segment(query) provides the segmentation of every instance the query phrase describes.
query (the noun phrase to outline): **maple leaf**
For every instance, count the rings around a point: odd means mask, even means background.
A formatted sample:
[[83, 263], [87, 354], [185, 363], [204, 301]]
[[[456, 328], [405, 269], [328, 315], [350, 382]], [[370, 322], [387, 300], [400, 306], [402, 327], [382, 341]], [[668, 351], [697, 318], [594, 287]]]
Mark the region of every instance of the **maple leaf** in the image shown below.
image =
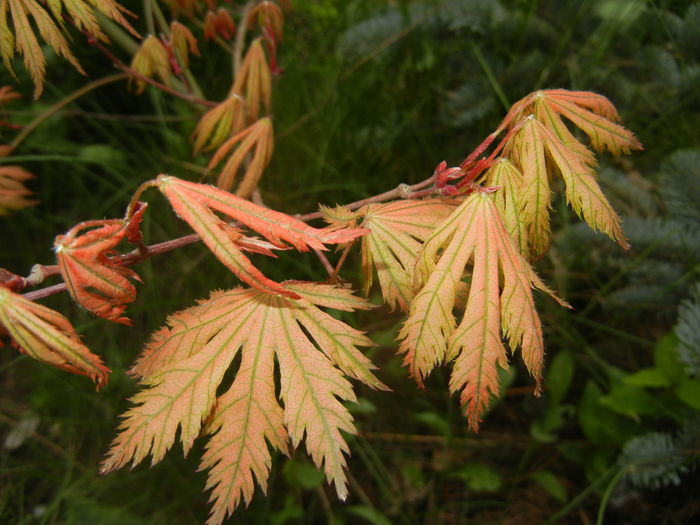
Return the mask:
[[227, 40], [232, 39], [236, 31], [236, 25], [229, 11], [224, 8], [219, 8], [215, 13], [212, 9], [206, 13], [204, 21], [204, 36], [205, 40], [215, 40], [219, 36]]
[[[542, 282], [519, 252], [502, 222], [493, 194], [478, 191], [469, 197], [427, 238], [416, 264], [415, 281], [420, 289], [411, 303], [409, 315], [400, 332], [401, 345], [398, 352], [405, 354], [404, 362], [419, 385], [435, 366], [445, 360], [455, 360], [449, 384], [451, 393], [461, 391], [461, 402], [465, 409], [471, 428], [477, 430], [481, 415], [488, 405], [490, 396], [498, 392], [498, 366], [507, 368], [507, 356], [501, 332], [513, 352], [520, 346], [524, 362], [539, 386], [543, 355], [542, 329], [532, 296], [533, 287], [554, 295]], [[458, 326], [453, 314], [458, 286], [471, 260], [469, 291], [465, 311]]]
[[194, 131], [192, 137], [194, 140], [193, 149], [195, 154], [201, 151], [205, 151], [215, 148], [223, 143], [231, 134], [235, 134], [242, 130], [245, 125], [244, 101], [240, 95], [234, 94], [226, 100], [205, 113], [201, 118]]
[[266, 111], [270, 111], [272, 86], [271, 73], [262, 44], [262, 39], [258, 38], [252, 42], [237, 73], [232, 91], [244, 96], [246, 103], [246, 111], [251, 120], [257, 119], [260, 113], [261, 105], [264, 105]]
[[489, 187], [498, 187], [500, 191], [494, 192], [494, 200], [507, 231], [522, 255], [529, 255], [526, 221], [523, 217], [523, 198], [520, 192], [523, 176], [516, 166], [503, 156], [484, 174], [484, 184]]
[[197, 44], [197, 40], [189, 29], [178, 21], [172, 21], [170, 27], [170, 41], [173, 49], [184, 67], [188, 67], [189, 63], [189, 55], [201, 56]]
[[20, 295], [12, 292], [7, 288], [0, 285], [0, 325], [12, 339], [20, 351], [40, 361], [73, 373], [87, 376], [97, 384], [98, 389], [107, 382], [109, 371], [103, 364], [100, 358], [83, 345], [69, 321], [59, 313], [26, 299]]
[[364, 279], [364, 292], [366, 296], [372, 284], [373, 270], [376, 270], [384, 299], [393, 311], [397, 305], [406, 312], [414, 293], [413, 286], [413, 272], [417, 256], [420, 251], [423, 241], [429, 237], [434, 227], [447, 217], [455, 208], [456, 202], [439, 199], [428, 199], [424, 200], [403, 200], [380, 204], [369, 204], [356, 212], [364, 217], [360, 225], [371, 232], [362, 239], [362, 263]]
[[523, 176], [521, 195], [523, 206], [522, 218], [527, 225], [528, 234], [534, 253], [541, 254], [548, 248], [550, 235], [549, 222], [549, 207], [551, 199], [551, 193], [549, 185], [549, 173], [558, 174], [564, 179], [566, 187], [565, 192], [567, 200], [577, 214], [583, 218], [593, 229], [604, 232], [625, 249], [629, 248], [621, 227], [621, 220], [599, 187], [590, 158], [576, 149], [572, 149], [558, 137], [556, 133], [533, 117], [528, 117], [520, 129], [506, 146], [505, 151], [521, 169]]
[[31, 173], [18, 166], [0, 166], [0, 216], [8, 214], [9, 212], [33, 205], [37, 202], [26, 198], [33, 193], [21, 183], [34, 177]]
[[237, 241], [241, 236], [239, 231], [228, 224], [213, 212], [217, 212], [235, 220], [256, 231], [278, 248], [287, 248], [288, 244], [301, 251], [311, 249], [326, 250], [324, 244], [345, 243], [368, 232], [364, 229], [349, 229], [335, 230], [314, 228], [285, 214], [265, 208], [212, 186], [192, 183], [171, 176], [159, 175], [156, 184], [160, 190], [168, 199], [175, 212], [196, 231], [215, 256], [244, 282], [262, 291], [297, 298], [296, 293], [265, 277], [241, 251]]
[[274, 138], [274, 132], [272, 122], [269, 117], [264, 117], [223, 143], [212, 158], [208, 166], [209, 170], [214, 169], [231, 150], [235, 146], [237, 146], [222, 168], [217, 181], [217, 186], [222, 189], [228, 191], [232, 188], [235, 178], [244, 160], [252, 153], [251, 158], [242, 181], [237, 190], [236, 194], [243, 198], [248, 198], [257, 187], [264, 170], [269, 163], [273, 154]]
[[[170, 85], [172, 74], [171, 69], [171, 65], [167, 50], [160, 39], [154, 35], [150, 35], [144, 39], [139, 48], [134, 55], [130, 67], [136, 72], [146, 77], [151, 78], [157, 75], [166, 85]], [[135, 92], [139, 94], [143, 92], [145, 88], [146, 82], [142, 80], [137, 79], [132, 81], [136, 84]]]
[[284, 16], [280, 7], [275, 3], [267, 0], [263, 0], [256, 5], [250, 12], [249, 25], [253, 23], [256, 18], [260, 27], [266, 28], [273, 33], [275, 39], [279, 40], [283, 38]]
[[[134, 15], [113, 0], [52, 0], [48, 2], [49, 11], [40, 3], [34, 0], [0, 0], [0, 54], [7, 69], [11, 71], [11, 62], [17, 51], [21, 55], [35, 85], [34, 99], [42, 94], [46, 65], [46, 61], [37, 37], [30, 21], [31, 16], [43, 40], [59, 55], [65, 58], [79, 71], [84, 74], [83, 70], [72, 53], [65, 38], [61, 32], [64, 28], [63, 22], [64, 10], [79, 30], [89, 33], [99, 40], [108, 41], [101, 29], [96, 16], [97, 12], [119, 24], [138, 37], [137, 33], [125, 18], [124, 14]], [[8, 22], [8, 10], [12, 21], [12, 30]]]
[[22, 95], [14, 90], [11, 86], [2, 86], [0, 89], [0, 105], [5, 105], [14, 100], [21, 98]]
[[[131, 324], [130, 320], [122, 315], [128, 304], [136, 299], [136, 289], [131, 280], [140, 280], [136, 273], [110, 257], [112, 251], [140, 222], [147, 206], [141, 206], [128, 223], [120, 220], [89, 222], [73, 228], [65, 234], [56, 237], [54, 246], [61, 274], [73, 299], [86, 309], [95, 315], [121, 324]], [[100, 227], [84, 232], [86, 227]]]
[[329, 224], [330, 227], [335, 229], [342, 228], [353, 228], [357, 226], [357, 222], [360, 217], [359, 213], [348, 208], [342, 205], [337, 205], [334, 207], [319, 204], [319, 211], [324, 221]]
[[[347, 495], [344, 454], [349, 450], [341, 432], [355, 433], [351, 415], [341, 401], [356, 401], [348, 375], [376, 389], [386, 388], [372, 373], [373, 366], [358, 348], [373, 344], [366, 336], [319, 309], [323, 306], [347, 311], [371, 308], [369, 304], [343, 289], [315, 283], [287, 282], [286, 286], [302, 297], [296, 301], [242, 288], [213, 293], [208, 300], [169, 317], [168, 326], [156, 333], [133, 370], [145, 387], [131, 399], [135, 406], [128, 410], [101, 470], [105, 473], [129, 464], [136, 465], [150, 455], [153, 464], [159, 462], [173, 445], [178, 431], [185, 455], [189, 452], [195, 439], [203, 432], [209, 435], [200, 468], [209, 470], [207, 484], [213, 503], [209, 524], [218, 524], [243, 501], [250, 503], [256, 480], [265, 492], [271, 463], [270, 449], [265, 442], [284, 453], [288, 453], [288, 440], [296, 448], [302, 440], [315, 464], [322, 469], [342, 499]], [[217, 390], [227, 370], [239, 353], [240, 363], [231, 386], [217, 398]], [[275, 395], [275, 360], [279, 371], [281, 407]]]

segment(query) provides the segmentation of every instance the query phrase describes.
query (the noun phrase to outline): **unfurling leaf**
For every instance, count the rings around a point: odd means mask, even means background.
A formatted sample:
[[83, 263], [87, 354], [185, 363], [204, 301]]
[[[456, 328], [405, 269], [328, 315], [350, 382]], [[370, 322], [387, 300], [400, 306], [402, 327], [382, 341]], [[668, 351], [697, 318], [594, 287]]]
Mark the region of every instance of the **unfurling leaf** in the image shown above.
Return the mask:
[[605, 233], [620, 244], [625, 250], [629, 247], [621, 227], [621, 221], [597, 183], [592, 163], [596, 159], [568, 143], [562, 142], [555, 132], [533, 117], [528, 117], [506, 146], [505, 151], [520, 168], [523, 175], [523, 181], [520, 192], [523, 205], [522, 217], [526, 224], [533, 253], [540, 254], [546, 250], [549, 244], [549, 206], [551, 199], [549, 184], [549, 174], [558, 174], [565, 180], [567, 201], [578, 215], [585, 219], [592, 228]]
[[204, 36], [205, 40], [214, 40], [219, 36], [227, 40], [231, 40], [235, 34], [236, 30], [236, 26], [230, 13], [226, 8], [220, 8], [215, 12], [210, 10], [205, 14], [204, 29]]
[[17, 166], [0, 166], [0, 216], [5, 215], [12, 211], [27, 207], [36, 203], [36, 201], [28, 200], [27, 197], [33, 193], [21, 183], [34, 177], [31, 173]]
[[[461, 402], [464, 407], [471, 427], [477, 430], [481, 415], [489, 404], [490, 395], [498, 393], [498, 366], [506, 368], [508, 363], [503, 337], [513, 353], [520, 346], [524, 362], [539, 386], [543, 355], [543, 341], [540, 321], [534, 306], [532, 287], [554, 294], [542, 282], [519, 252], [502, 222], [493, 194], [478, 192], [468, 197], [427, 239], [416, 263], [415, 282], [419, 291], [412, 301], [409, 316], [400, 332], [400, 352], [405, 354], [404, 363], [409, 366], [411, 374], [420, 384], [435, 366], [446, 360], [454, 360], [450, 383], [451, 393], [461, 391]], [[453, 312], [458, 286], [470, 261], [471, 265], [468, 297], [465, 311], [458, 326]]]
[[193, 150], [195, 154], [201, 151], [209, 150], [217, 147], [223, 143], [231, 134], [235, 134], [241, 131], [245, 125], [245, 121], [244, 100], [238, 95], [232, 95], [231, 97], [205, 113], [201, 118], [194, 131], [192, 136], [194, 140]]
[[253, 155], [246, 169], [246, 172], [236, 192], [237, 195], [243, 198], [248, 198], [257, 187], [264, 170], [270, 162], [272, 156], [274, 143], [274, 132], [271, 118], [265, 117], [234, 136], [221, 145], [210, 161], [208, 169], [214, 169], [231, 150], [236, 147], [222, 168], [217, 181], [217, 186], [223, 190], [230, 191], [241, 165], [248, 155]]
[[[61, 32], [64, 28], [64, 16], [68, 16], [79, 30], [89, 33], [95, 38], [107, 42], [107, 38], [102, 31], [96, 17], [96, 11], [121, 25], [135, 35], [139, 36], [124, 17], [124, 14], [134, 15], [113, 0], [48, 0], [48, 9], [43, 4], [34, 0], [0, 0], [0, 54], [7, 69], [11, 71], [11, 62], [17, 51], [21, 55], [35, 85], [34, 97], [38, 98], [42, 94], [46, 62], [36, 35], [30, 21], [31, 17], [42, 38], [58, 55], [62, 56], [81, 72], [84, 72], [73, 55], [64, 36]], [[8, 23], [8, 10], [12, 21], [13, 30]]]
[[251, 22], [257, 20], [259, 26], [266, 29], [271, 32], [275, 39], [279, 40], [283, 38], [284, 16], [282, 10], [275, 2], [264, 0], [256, 5], [250, 14], [250, 18]]
[[[122, 315], [128, 304], [136, 299], [136, 289], [131, 280], [140, 280], [136, 273], [119, 262], [109, 257], [117, 246], [140, 221], [146, 207], [144, 206], [126, 223], [121, 220], [90, 222], [73, 228], [64, 235], [57, 236], [54, 245], [60, 271], [71, 295], [81, 306], [95, 315], [119, 323], [130, 324], [130, 320]], [[85, 228], [97, 226], [99, 227], [83, 233]]]
[[372, 284], [373, 269], [376, 270], [384, 299], [393, 311], [397, 304], [403, 311], [407, 311], [414, 294], [413, 283], [413, 272], [417, 256], [420, 251], [423, 241], [429, 237], [435, 227], [454, 211], [457, 202], [439, 199], [404, 200], [381, 204], [371, 204], [360, 209], [357, 213], [363, 215], [364, 219], [360, 225], [371, 232], [362, 239], [362, 262], [364, 278], [364, 291], [367, 295]]
[[494, 195], [495, 203], [506, 229], [521, 253], [526, 258], [529, 254], [526, 222], [523, 216], [523, 197], [521, 193], [521, 188], [523, 175], [512, 163], [505, 158], [500, 158], [486, 173], [484, 177], [486, 186], [501, 188]]
[[[142, 43], [140, 47], [134, 55], [131, 64], [131, 68], [138, 73], [146, 77], [151, 78], [157, 75], [166, 85], [169, 85], [171, 80], [171, 66], [167, 50], [159, 38], [150, 34]], [[135, 80], [136, 87], [135, 91], [138, 95], [143, 92], [145, 87], [145, 80]]]
[[332, 207], [321, 204], [319, 206], [319, 211], [321, 214], [324, 221], [328, 223], [330, 227], [335, 229], [342, 228], [353, 228], [357, 226], [357, 222], [360, 216], [356, 211], [353, 211], [342, 205], [338, 205]]
[[[101, 470], [105, 473], [129, 464], [136, 465], [150, 455], [152, 464], [159, 462], [174, 444], [177, 432], [186, 455], [201, 432], [209, 435], [201, 467], [208, 470], [207, 488], [211, 489], [213, 506], [208, 524], [219, 524], [243, 501], [250, 502], [257, 482], [265, 492], [271, 464], [271, 454], [266, 442], [287, 455], [289, 438], [295, 448], [303, 441], [315, 464], [323, 470], [341, 498], [346, 497], [345, 455], [349, 450], [341, 432], [355, 433], [352, 417], [341, 401], [356, 401], [348, 376], [357, 379], [373, 388], [387, 388], [371, 373], [374, 367], [358, 348], [373, 344], [363, 334], [320, 310], [317, 306], [346, 310], [367, 309], [370, 305], [343, 289], [312, 283], [286, 282], [286, 287], [301, 297], [297, 301], [240, 288], [212, 294], [210, 298], [191, 308], [170, 316], [167, 326], [156, 333], [133, 369], [145, 388], [131, 399], [135, 406], [128, 410]], [[217, 390], [227, 370], [239, 353], [240, 364], [229, 389], [217, 398]], [[279, 372], [281, 406], [275, 394], [275, 361]]]
[[184, 67], [189, 66], [189, 54], [200, 56], [196, 38], [188, 28], [179, 22], [173, 20], [170, 27], [170, 41], [173, 49]]
[[98, 388], [105, 384], [108, 379], [109, 369], [104, 366], [100, 358], [82, 344], [79, 337], [68, 320], [57, 312], [28, 300], [4, 287], [0, 286], [0, 329], [4, 329], [21, 351], [40, 361], [76, 374], [85, 375], [95, 382]]
[[243, 281], [253, 287], [268, 293], [298, 298], [296, 293], [265, 277], [241, 251], [239, 240], [241, 233], [215, 214], [220, 213], [256, 231], [278, 248], [286, 248], [288, 244], [303, 252], [311, 248], [325, 250], [324, 244], [335, 244], [347, 242], [366, 233], [365, 229], [345, 229], [339, 230], [317, 229], [287, 215], [257, 205], [212, 186], [192, 183], [170, 176], [160, 175], [157, 180], [157, 186], [168, 199], [175, 212], [194, 229], [217, 258]]
[[0, 89], [0, 105], [4, 105], [14, 100], [18, 99], [22, 97], [22, 95], [14, 90], [11, 86], [2, 86]]
[[270, 68], [262, 44], [263, 39], [259, 38], [252, 42], [245, 56], [240, 69], [237, 73], [232, 92], [244, 96], [246, 103], [246, 111], [249, 119], [254, 120], [259, 117], [261, 104], [268, 113], [271, 106], [271, 98], [272, 84]]

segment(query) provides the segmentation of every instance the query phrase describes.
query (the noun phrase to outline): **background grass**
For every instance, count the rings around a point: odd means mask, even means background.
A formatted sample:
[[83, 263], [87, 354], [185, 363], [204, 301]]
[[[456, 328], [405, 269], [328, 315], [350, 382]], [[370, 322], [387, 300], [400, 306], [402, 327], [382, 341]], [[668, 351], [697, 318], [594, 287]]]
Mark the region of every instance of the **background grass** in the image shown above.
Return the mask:
[[[623, 184], [606, 186], [619, 210], [635, 212], [644, 198], [661, 203], [657, 189], [663, 161], [677, 149], [697, 148], [700, 117], [698, 3], [617, 0], [372, 2], [356, 0], [295, 1], [279, 56], [284, 72], [276, 81], [273, 116], [277, 135], [274, 160], [261, 185], [266, 204], [291, 213], [312, 211], [318, 203], [348, 202], [427, 177], [443, 158], [454, 166], [495, 127], [510, 104], [535, 89], [554, 87], [597, 91], [610, 97], [647, 149], [624, 161], [603, 156], [601, 163], [622, 173]], [[555, 204], [555, 244], [537, 270], [577, 308], [565, 313], [543, 299], [540, 305], [546, 336], [548, 370], [545, 395], [535, 400], [529, 393], [531, 382], [516, 356], [510, 375], [504, 375], [504, 398], [493, 406], [478, 436], [468, 433], [456, 400], [447, 395], [447, 372], [436, 369], [423, 392], [416, 389], [395, 355], [394, 337], [402, 318], [385, 310], [346, 317], [350, 323], [367, 331], [378, 345], [369, 352], [393, 394], [358, 389], [360, 404], [352, 408], [361, 435], [350, 437], [350, 498], [339, 503], [300, 449], [291, 461], [275, 457], [267, 498], [258, 493], [249, 509], [238, 509], [231, 523], [587, 523], [606, 516], [608, 523], [693, 523], [700, 513], [697, 502], [698, 475], [690, 469], [679, 474], [679, 485], [661, 483], [657, 489], [636, 486], [620, 456], [625, 443], [652, 432], [680, 432], [697, 411], [677, 397], [674, 385], [626, 390], [626, 377], [657, 362], [674, 360], [676, 309], [700, 261], [691, 257], [683, 267], [686, 278], [668, 285], [676, 293], [670, 302], [624, 303], [612, 299], [651, 258], [649, 249], [622, 255], [608, 241], [578, 231], [577, 220], [559, 199]], [[203, 473], [196, 473], [201, 443], [184, 459], [177, 446], [160, 465], [98, 476], [97, 468], [135, 385], [125, 373], [151, 331], [161, 326], [167, 314], [188, 306], [211, 290], [236, 285], [235, 278], [197, 245], [138, 265], [144, 284], [129, 313], [135, 327], [107, 326], [80, 311], [63, 295], [42, 302], [65, 313], [113, 371], [109, 385], [97, 394], [89, 381], [43, 366], [4, 347], [0, 355], [0, 422], [6, 437], [26, 425], [31, 429], [18, 447], [0, 450], [0, 523], [180, 524], [202, 522], [208, 515]], [[186, 104], [151, 90], [136, 97], [121, 83], [101, 88], [77, 101], [38, 128], [8, 162], [18, 162], [38, 176], [32, 185], [41, 203], [1, 219], [0, 267], [26, 275], [32, 263], [52, 263], [52, 238], [84, 219], [120, 216], [137, 184], [162, 172], [200, 181], [204, 158], [192, 158], [189, 137], [199, 114]], [[13, 122], [26, 123], [86, 81], [55, 57], [50, 62], [46, 96], [39, 102], [24, 101], [6, 109]], [[227, 90], [229, 57], [213, 44], [202, 44], [205, 60], [193, 60], [193, 71], [212, 100]], [[323, 279], [322, 269], [314, 257], [285, 255], [278, 261], [255, 260], [271, 278]], [[187, 231], [154, 193], [144, 227], [149, 243], [174, 237]], [[76, 35], [74, 46], [92, 79], [111, 74], [113, 67]], [[683, 449], [682, 464], [689, 467], [697, 457], [697, 443]], [[359, 271], [355, 256], [343, 276], [359, 286]], [[29, 84], [21, 73], [19, 87], [29, 94]], [[15, 82], [3, 71], [3, 84]]]

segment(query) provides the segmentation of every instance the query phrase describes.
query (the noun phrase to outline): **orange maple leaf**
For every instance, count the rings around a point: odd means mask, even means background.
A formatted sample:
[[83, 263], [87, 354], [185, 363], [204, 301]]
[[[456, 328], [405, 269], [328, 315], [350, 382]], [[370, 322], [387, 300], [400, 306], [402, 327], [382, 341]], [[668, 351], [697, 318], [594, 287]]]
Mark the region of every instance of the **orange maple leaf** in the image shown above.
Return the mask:
[[195, 154], [218, 147], [232, 134], [240, 132], [245, 127], [245, 117], [244, 100], [240, 95], [234, 94], [204, 114], [197, 125], [192, 135], [194, 141], [193, 148]]
[[265, 168], [269, 163], [273, 154], [274, 134], [271, 118], [265, 116], [249, 127], [235, 135], [222, 144], [210, 161], [208, 169], [213, 170], [231, 150], [236, 147], [222, 168], [217, 181], [217, 186], [222, 189], [228, 191], [232, 188], [235, 178], [244, 160], [251, 154], [250, 162], [246, 168], [246, 172], [236, 192], [237, 195], [243, 198], [248, 198], [256, 188]]
[[246, 103], [246, 111], [249, 119], [254, 120], [259, 117], [261, 106], [264, 106], [265, 110], [269, 112], [271, 105], [272, 82], [270, 69], [262, 43], [262, 39], [258, 38], [251, 43], [235, 79], [232, 92], [244, 96]]
[[403, 200], [380, 204], [369, 204], [356, 212], [364, 217], [360, 225], [371, 232], [362, 238], [362, 264], [365, 283], [364, 290], [366, 296], [372, 284], [373, 271], [376, 270], [384, 299], [392, 310], [397, 305], [406, 312], [414, 294], [413, 283], [413, 270], [423, 242], [429, 237], [435, 227], [449, 215], [458, 203], [454, 200], [438, 199], [427, 199], [423, 200]]
[[[134, 226], [139, 224], [147, 206], [141, 206], [127, 224], [122, 220], [94, 221], [80, 224], [65, 234], [56, 237], [54, 245], [60, 271], [71, 295], [81, 306], [95, 315], [121, 324], [131, 324], [130, 320], [122, 315], [128, 304], [136, 299], [136, 289], [131, 280], [141, 281], [134, 271], [124, 266], [117, 260], [110, 258], [112, 251], [127, 236], [133, 233]], [[98, 227], [85, 233], [84, 230], [90, 227]]]
[[33, 193], [21, 183], [34, 177], [31, 173], [17, 166], [0, 166], [0, 215], [5, 215], [12, 211], [27, 207], [37, 202], [26, 198]]
[[0, 328], [4, 328], [20, 351], [40, 361], [73, 373], [87, 376], [97, 384], [98, 389], [107, 382], [109, 371], [103, 364], [99, 356], [95, 355], [84, 345], [68, 320], [57, 312], [26, 299], [21, 295], [12, 292], [7, 288], [0, 285]]
[[340, 230], [316, 229], [288, 215], [265, 208], [212, 186], [188, 182], [171, 176], [161, 175], [156, 180], [157, 187], [168, 199], [175, 212], [196, 231], [215, 256], [244, 282], [255, 288], [269, 293], [298, 298], [297, 294], [264, 276], [241, 251], [239, 241], [241, 232], [215, 214], [224, 215], [256, 231], [278, 248], [287, 248], [288, 244], [301, 251], [306, 251], [311, 248], [325, 251], [325, 244], [345, 243], [368, 232], [364, 229], [344, 229]]
[[[434, 367], [445, 360], [455, 360], [450, 382], [450, 392], [461, 391], [461, 400], [472, 428], [477, 430], [481, 415], [489, 404], [490, 395], [498, 393], [498, 367], [507, 368], [507, 357], [501, 333], [513, 352], [519, 346], [526, 365], [539, 386], [543, 355], [543, 344], [540, 320], [535, 309], [531, 291], [533, 287], [553, 294], [539, 278], [518, 250], [503, 224], [493, 194], [478, 192], [468, 197], [427, 239], [416, 263], [415, 282], [419, 290], [412, 302], [409, 315], [398, 336], [402, 340], [399, 351], [405, 354], [404, 362], [419, 385]], [[458, 326], [453, 315], [459, 284], [471, 260], [471, 271], [466, 309]]]
[[[145, 388], [132, 398], [134, 406], [128, 410], [101, 470], [105, 473], [129, 464], [136, 465], [150, 455], [153, 464], [159, 462], [173, 445], [178, 435], [186, 454], [190, 450], [195, 439], [204, 433], [209, 435], [201, 466], [209, 471], [207, 485], [212, 491], [213, 508], [208, 523], [217, 525], [243, 501], [249, 503], [255, 488], [255, 478], [265, 492], [271, 464], [270, 451], [266, 442], [287, 455], [290, 439], [294, 448], [304, 441], [308, 452], [342, 499], [347, 495], [345, 467], [348, 447], [341, 432], [355, 433], [352, 417], [341, 401], [356, 401], [349, 377], [359, 380], [375, 389], [387, 389], [372, 373], [374, 367], [358, 348], [373, 344], [363, 334], [322, 311], [319, 306], [349, 311], [371, 308], [370, 304], [354, 296], [347, 290], [315, 283], [287, 282], [286, 287], [299, 295], [299, 300], [273, 296], [250, 289], [237, 289], [213, 293], [209, 299], [191, 308], [170, 316], [167, 326], [156, 333], [133, 369]], [[240, 353], [240, 364], [229, 389], [217, 397], [217, 390], [227, 371]], [[280, 405], [276, 395], [275, 360], [278, 368]]]
[[[79, 30], [89, 33], [99, 40], [108, 41], [107, 37], [101, 29], [95, 14], [99, 13], [119, 24], [139, 38], [137, 33], [125, 18], [124, 14], [135, 16], [119, 4], [111, 0], [94, 0], [87, 2], [83, 0], [54, 0], [47, 2], [47, 7], [35, 0], [0, 0], [0, 56], [8, 70], [12, 71], [11, 62], [17, 51], [21, 55], [35, 85], [34, 99], [42, 94], [46, 65], [46, 61], [29, 17], [34, 21], [43, 40], [59, 55], [65, 58], [80, 72], [85, 73], [72, 53], [62, 31], [65, 31], [63, 17], [68, 15]], [[12, 21], [12, 30], [8, 22], [8, 10]]]

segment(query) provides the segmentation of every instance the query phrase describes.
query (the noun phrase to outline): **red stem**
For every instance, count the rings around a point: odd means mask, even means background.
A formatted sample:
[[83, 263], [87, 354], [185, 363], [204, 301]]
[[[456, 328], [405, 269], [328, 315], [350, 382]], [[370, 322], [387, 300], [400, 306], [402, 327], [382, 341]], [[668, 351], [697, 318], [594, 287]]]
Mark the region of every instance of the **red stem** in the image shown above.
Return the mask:
[[190, 94], [180, 92], [166, 85], [137, 72], [123, 62], [118, 58], [108, 49], [98, 41], [88, 35], [89, 42], [113, 62], [116, 67], [134, 78], [147, 83], [165, 92], [194, 104], [202, 105], [208, 107], [214, 107], [218, 105], [217, 103], [212, 101], [201, 99]]

